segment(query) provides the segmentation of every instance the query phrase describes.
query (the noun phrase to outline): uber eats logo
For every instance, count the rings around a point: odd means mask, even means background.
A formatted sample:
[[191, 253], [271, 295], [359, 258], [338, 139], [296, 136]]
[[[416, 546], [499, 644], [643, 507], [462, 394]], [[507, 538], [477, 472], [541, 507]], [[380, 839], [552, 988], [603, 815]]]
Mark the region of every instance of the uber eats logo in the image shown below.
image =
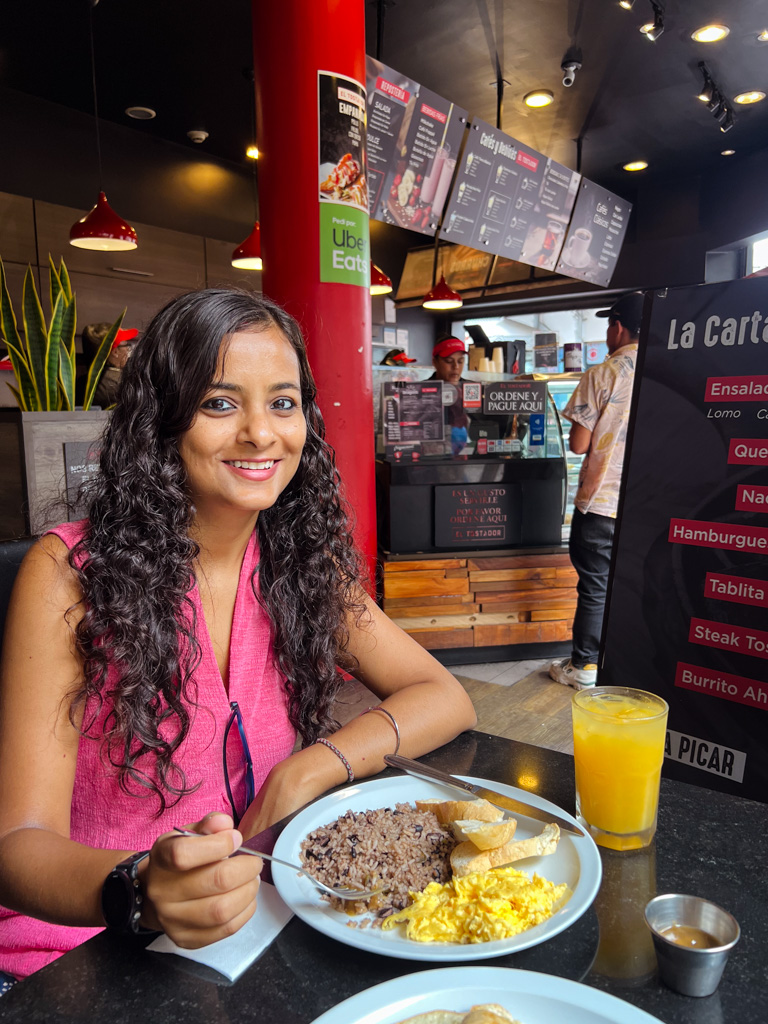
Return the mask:
[[360, 285], [367, 288], [369, 284], [369, 222], [367, 212], [338, 204], [320, 203], [320, 281]]

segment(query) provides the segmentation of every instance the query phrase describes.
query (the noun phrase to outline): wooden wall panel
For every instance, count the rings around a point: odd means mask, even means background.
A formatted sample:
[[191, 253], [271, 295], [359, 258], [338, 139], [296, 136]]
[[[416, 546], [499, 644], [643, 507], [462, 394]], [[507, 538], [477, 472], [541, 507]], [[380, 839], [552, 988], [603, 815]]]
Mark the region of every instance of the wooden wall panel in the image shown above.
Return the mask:
[[476, 556], [466, 559], [427, 559], [384, 564], [384, 610], [394, 621], [427, 648], [474, 646], [479, 647], [568, 641], [570, 637], [577, 600], [577, 576], [566, 553], [544, 555]]
[[441, 575], [426, 573], [415, 573], [411, 574], [395, 574], [391, 576], [385, 575], [384, 582], [384, 597], [402, 597], [465, 593], [469, 592], [469, 579], [448, 579]]
[[411, 636], [423, 647], [427, 649], [439, 649], [472, 647], [474, 643], [473, 629], [456, 629], [454, 630], [422, 630], [408, 631]]

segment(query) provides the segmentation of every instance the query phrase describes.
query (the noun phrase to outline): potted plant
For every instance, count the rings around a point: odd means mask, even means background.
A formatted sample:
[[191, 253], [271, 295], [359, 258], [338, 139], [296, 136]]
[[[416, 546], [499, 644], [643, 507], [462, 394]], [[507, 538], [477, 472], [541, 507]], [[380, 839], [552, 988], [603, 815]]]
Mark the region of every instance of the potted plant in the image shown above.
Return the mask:
[[49, 255], [50, 321], [46, 323], [31, 267], [27, 269], [22, 290], [21, 321], [17, 320], [7, 285], [4, 267], [0, 258], [0, 336], [7, 349], [16, 385], [9, 384], [19, 409], [0, 409], [0, 440], [2, 497], [0, 501], [0, 539], [41, 532], [50, 525], [45, 510], [59, 497], [73, 497], [79, 483], [94, 467], [93, 450], [109, 417], [107, 411], [91, 409], [94, 394], [126, 310], [110, 328], [88, 368], [82, 405], [75, 406], [76, 366], [76, 299], [63, 259], [58, 269]]

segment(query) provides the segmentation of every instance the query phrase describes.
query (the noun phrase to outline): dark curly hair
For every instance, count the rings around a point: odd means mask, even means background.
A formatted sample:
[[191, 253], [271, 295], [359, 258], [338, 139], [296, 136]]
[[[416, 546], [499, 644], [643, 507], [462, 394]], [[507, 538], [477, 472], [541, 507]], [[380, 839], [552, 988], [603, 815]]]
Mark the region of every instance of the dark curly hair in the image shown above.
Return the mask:
[[[102, 444], [99, 473], [88, 492], [88, 530], [68, 556], [84, 594], [84, 613], [76, 628], [76, 641], [84, 666], [84, 684], [74, 697], [70, 712], [73, 722], [82, 709], [81, 733], [88, 736], [107, 698], [113, 703], [104, 727], [104, 746], [126, 792], [158, 794], [161, 812], [195, 787], [173, 758], [189, 730], [197, 696], [193, 675], [202, 655], [195, 634], [195, 613], [189, 595], [199, 548], [189, 533], [195, 513], [177, 443], [191, 425], [216, 374], [218, 358], [233, 332], [279, 330], [297, 353], [307, 438], [297, 473], [273, 506], [259, 513], [256, 529], [260, 546], [259, 597], [271, 620], [276, 664], [286, 680], [290, 719], [306, 746], [335, 724], [329, 712], [340, 681], [337, 667], [354, 668], [345, 652], [349, 612], [359, 621], [364, 609], [360, 595], [361, 561], [353, 546], [332, 449], [328, 444], [301, 332], [295, 320], [273, 302], [247, 291], [209, 289], [185, 294], [169, 303], [150, 322], [123, 373], [118, 399]], [[107, 690], [108, 665], [117, 668], [117, 683]]]

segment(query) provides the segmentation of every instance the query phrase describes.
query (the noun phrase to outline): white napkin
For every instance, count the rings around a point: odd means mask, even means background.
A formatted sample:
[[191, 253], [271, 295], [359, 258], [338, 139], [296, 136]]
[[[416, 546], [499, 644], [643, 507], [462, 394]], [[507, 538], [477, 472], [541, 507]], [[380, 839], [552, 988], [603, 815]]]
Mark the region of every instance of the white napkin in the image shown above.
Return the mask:
[[172, 953], [211, 967], [232, 981], [236, 980], [273, 940], [293, 916], [292, 911], [283, 901], [273, 885], [262, 881], [259, 891], [256, 913], [236, 934], [198, 949], [182, 949], [165, 935], [161, 935], [146, 948], [152, 951]]

